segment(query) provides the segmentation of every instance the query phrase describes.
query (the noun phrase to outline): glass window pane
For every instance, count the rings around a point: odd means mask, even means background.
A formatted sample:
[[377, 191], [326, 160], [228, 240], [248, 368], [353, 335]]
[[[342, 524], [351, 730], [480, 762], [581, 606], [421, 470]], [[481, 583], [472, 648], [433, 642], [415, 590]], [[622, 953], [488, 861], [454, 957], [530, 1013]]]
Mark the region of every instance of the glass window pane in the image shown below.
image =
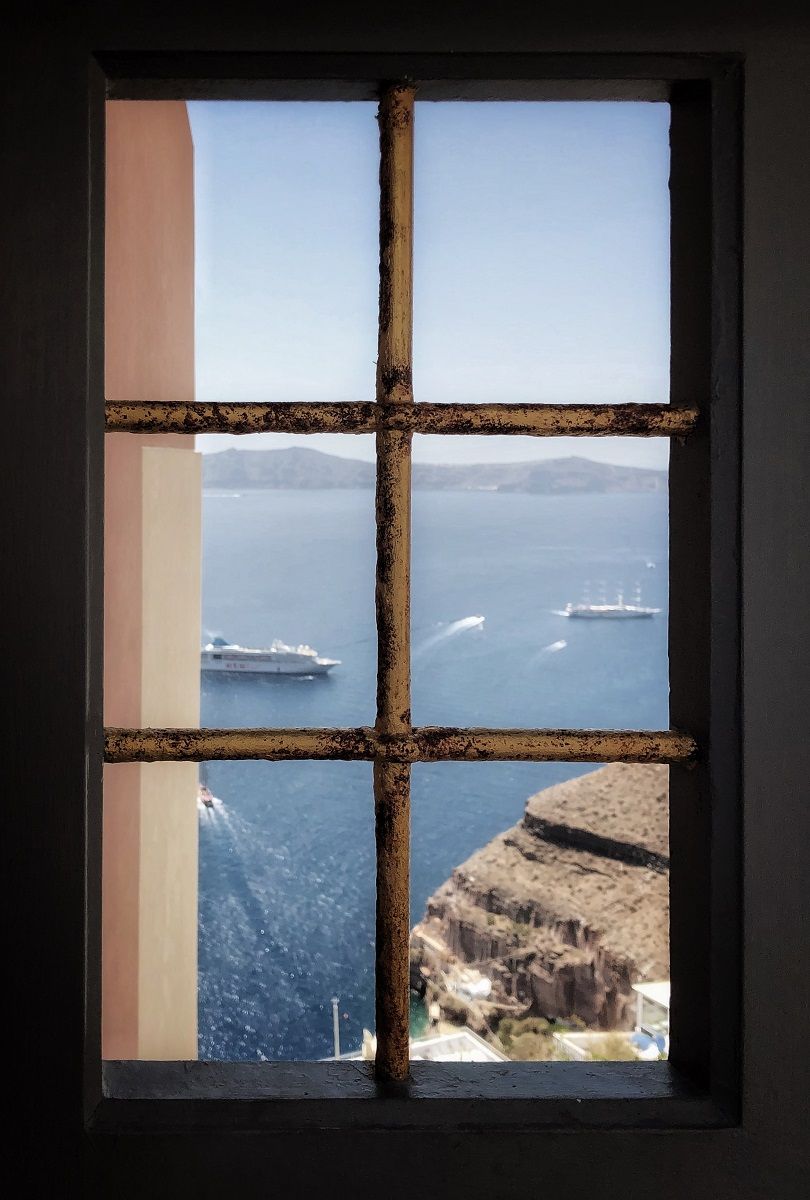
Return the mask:
[[485, 725], [516, 727], [662, 728], [668, 725], [668, 556], [667, 441], [580, 439], [577, 458], [540, 457], [556, 453], [557, 445], [540, 439], [510, 438], [512, 462], [497, 461], [486, 437], [441, 438], [441, 462], [423, 462], [426, 452], [419, 437], [414, 439], [412, 661], [414, 723], [420, 724]]
[[414, 1004], [414, 1053], [421, 1057], [532, 1060], [656, 1060], [669, 1052], [669, 945], [668, 770], [665, 766], [453, 763], [416, 765], [413, 774], [412, 932], [411, 951]]
[[316, 1060], [335, 1054], [332, 996], [338, 999], [338, 1036], [341, 1052], [359, 1049], [364, 1028], [374, 1028], [374, 836], [371, 767], [365, 763], [300, 762], [296, 763], [219, 762], [203, 764], [133, 764], [110, 766], [105, 770], [103, 912], [103, 1053], [106, 1058], [204, 1059], [221, 1061]]
[[190, 103], [188, 107], [194, 144], [195, 172], [197, 399], [247, 401], [369, 400], [374, 398], [378, 275], [378, 134], [374, 103]]
[[[204, 453], [195, 453], [192, 439], [178, 439], [180, 447], [118, 433], [108, 436], [105, 547], [105, 722], [112, 725], [139, 726], [348, 726], [373, 723], [376, 662], [374, 611], [374, 460], [350, 460], [309, 447], [275, 447], [272, 436], [255, 439], [250, 447], [221, 450], [214, 439], [199, 438]], [[357, 453], [373, 454], [372, 438], [343, 439]]]
[[[370, 459], [348, 459], [317, 450], [320, 439], [312, 438], [309, 445], [277, 448], [269, 435], [247, 447], [203, 454], [203, 527], [202, 642], [205, 647], [202, 677], [202, 722], [212, 726], [350, 726], [373, 723], [376, 662], [374, 611], [374, 462]], [[349, 452], [374, 454], [372, 438], [343, 438]], [[215, 645], [222, 640], [253, 650], [264, 649], [262, 656]], [[214, 439], [197, 439], [207, 450]], [[284, 645], [273, 651], [276, 638]]]
[[341, 1054], [359, 1047], [363, 1029], [374, 1027], [374, 827], [370, 763], [211, 763], [205, 776], [215, 804], [200, 815], [200, 962], [199, 967], [200, 1057], [211, 1059], [321, 1059], [334, 1054], [333, 995], [339, 1001], [338, 1028]]
[[569, 103], [443, 103], [418, 105], [415, 128], [415, 277], [414, 380], [417, 400], [485, 402], [666, 402], [669, 391], [669, 107], [663, 104]]

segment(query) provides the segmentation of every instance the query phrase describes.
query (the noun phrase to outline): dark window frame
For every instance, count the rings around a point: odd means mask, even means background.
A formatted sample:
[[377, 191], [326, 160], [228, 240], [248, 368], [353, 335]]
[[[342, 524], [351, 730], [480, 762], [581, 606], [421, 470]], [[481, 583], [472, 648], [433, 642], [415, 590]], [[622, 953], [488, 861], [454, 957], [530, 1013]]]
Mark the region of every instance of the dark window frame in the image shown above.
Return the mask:
[[[106, 1064], [101, 1073], [98, 1039], [98, 895], [93, 873], [99, 862], [100, 770], [91, 764], [89, 794], [91, 908], [88, 931], [89, 995], [86, 1072], [88, 1124], [92, 1131], [205, 1129], [398, 1128], [485, 1129], [596, 1128], [695, 1128], [734, 1125], [740, 1109], [740, 869], [739, 290], [740, 62], [728, 56], [570, 55], [99, 55], [92, 104], [92, 273], [91, 402], [102, 408], [100, 360], [103, 143], [104, 98], [374, 99], [382, 81], [405, 77], [418, 81], [419, 99], [667, 99], [672, 106], [673, 235], [672, 240], [672, 403], [699, 403], [704, 419], [683, 446], [673, 443], [670, 473], [670, 557], [698, 564], [696, 579], [675, 571], [671, 580], [671, 724], [695, 733], [703, 752], [695, 767], [671, 767], [673, 1056], [662, 1064], [599, 1064], [597, 1071], [567, 1064], [512, 1064], [504, 1068], [415, 1063], [410, 1083], [380, 1083], [366, 1064], [226, 1064]], [[100, 628], [99, 583], [96, 579], [92, 628]], [[96, 439], [104, 436], [99, 417], [93, 417]], [[691, 1030], [689, 1040], [677, 1037], [678, 1028]]]

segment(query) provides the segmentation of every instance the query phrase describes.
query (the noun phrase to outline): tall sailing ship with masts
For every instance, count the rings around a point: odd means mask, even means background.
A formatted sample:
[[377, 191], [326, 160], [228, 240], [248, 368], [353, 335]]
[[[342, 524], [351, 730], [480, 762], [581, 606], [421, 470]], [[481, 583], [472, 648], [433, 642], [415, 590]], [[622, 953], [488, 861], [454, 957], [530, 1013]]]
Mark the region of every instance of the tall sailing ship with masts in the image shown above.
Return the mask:
[[571, 618], [588, 619], [611, 619], [615, 620], [649, 618], [661, 612], [660, 608], [646, 606], [641, 603], [641, 584], [637, 584], [630, 604], [625, 601], [623, 591], [618, 591], [615, 602], [610, 603], [606, 600], [603, 589], [598, 603], [591, 603], [586, 590], [586, 598], [578, 604], [567, 603], [563, 614]]

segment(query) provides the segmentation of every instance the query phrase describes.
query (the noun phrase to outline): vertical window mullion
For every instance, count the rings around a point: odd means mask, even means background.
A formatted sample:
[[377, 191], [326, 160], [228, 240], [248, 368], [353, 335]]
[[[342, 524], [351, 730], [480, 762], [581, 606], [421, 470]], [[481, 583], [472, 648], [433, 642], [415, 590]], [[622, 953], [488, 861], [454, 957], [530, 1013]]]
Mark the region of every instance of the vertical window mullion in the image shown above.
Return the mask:
[[[382, 407], [412, 405], [413, 90], [396, 85], [385, 90], [379, 106], [380, 144], [380, 285], [376, 400]], [[381, 757], [375, 761], [374, 779], [377, 867], [376, 958], [376, 1071], [379, 1078], [398, 1080], [407, 1078], [409, 1053], [409, 908], [410, 766]], [[410, 550], [411, 432], [388, 428], [383, 420], [376, 436], [376, 530], [377, 534], [376, 611], [378, 639], [377, 732], [383, 738], [411, 733], [410, 680]]]

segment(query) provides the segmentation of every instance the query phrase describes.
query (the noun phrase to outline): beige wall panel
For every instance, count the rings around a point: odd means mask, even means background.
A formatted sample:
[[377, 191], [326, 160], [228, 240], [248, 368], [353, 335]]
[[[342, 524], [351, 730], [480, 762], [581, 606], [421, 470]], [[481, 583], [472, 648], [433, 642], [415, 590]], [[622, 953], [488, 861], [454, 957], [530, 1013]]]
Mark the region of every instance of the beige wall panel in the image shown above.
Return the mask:
[[200, 455], [183, 450], [147, 447], [142, 450], [142, 638], [140, 723], [145, 726], [194, 726], [199, 724], [199, 701], [201, 612], [201, 476]]
[[189, 763], [144, 764], [141, 768], [140, 836], [139, 1022], [138, 1059], [195, 1059], [197, 1055], [197, 853], [198, 845], [197, 766]]
[[[197, 1022], [197, 768], [195, 764], [160, 764], [141, 767], [139, 979], [140, 1008], [138, 1058], [196, 1058]], [[199, 456], [184, 450], [146, 447], [142, 453], [142, 605], [141, 724], [145, 726], [166, 724], [197, 725], [199, 720], [200, 586], [201, 538]]]
[[[196, 767], [185, 765], [150, 769], [135, 765], [105, 770], [103, 876], [103, 1056], [196, 1058], [197, 840]], [[179, 436], [106, 436], [105, 507], [105, 723], [136, 726], [163, 719], [196, 725], [199, 711], [200, 473], [192, 439]], [[181, 102], [113, 102], [107, 104], [105, 318], [105, 398], [188, 401], [194, 399], [194, 215], [193, 150], [186, 106]]]

